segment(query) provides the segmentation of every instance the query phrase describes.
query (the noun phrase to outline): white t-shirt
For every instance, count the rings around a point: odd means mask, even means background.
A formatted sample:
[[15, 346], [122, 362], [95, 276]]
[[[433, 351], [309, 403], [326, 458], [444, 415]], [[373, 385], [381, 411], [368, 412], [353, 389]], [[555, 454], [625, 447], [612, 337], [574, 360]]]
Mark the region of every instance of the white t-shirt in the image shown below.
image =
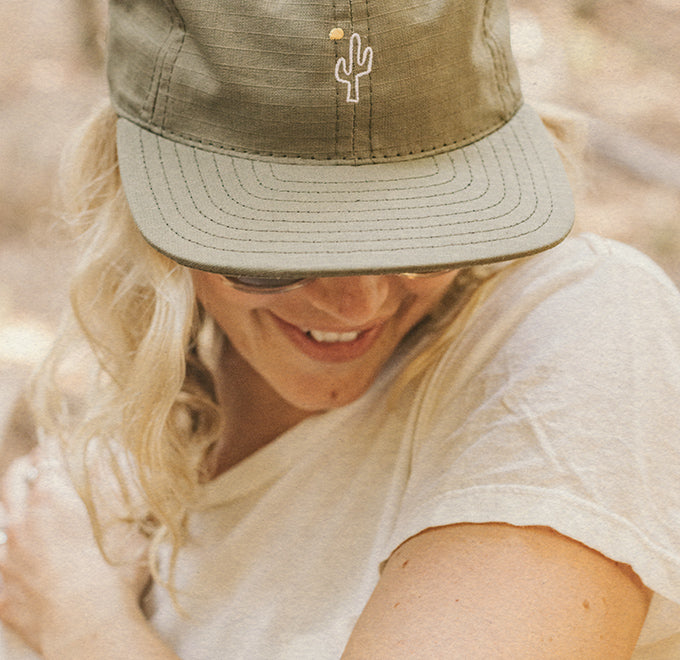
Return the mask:
[[391, 386], [405, 365], [404, 355], [397, 355], [365, 396], [346, 407], [309, 418], [207, 485], [202, 502], [190, 518], [191, 541], [179, 556], [175, 578], [181, 612], [176, 611], [163, 587], [153, 587], [147, 604], [152, 623], [183, 660], [337, 660], [379, 576], [380, 566], [399, 544], [425, 528], [453, 523], [502, 521], [515, 525], [546, 525], [632, 567], [655, 594], [634, 658], [680, 659], [680, 444], [678, 414], [680, 398], [680, 294], [655, 265], [630, 248], [592, 236], [574, 238], [543, 254], [514, 263], [482, 286], [480, 301], [437, 364], [393, 399]]

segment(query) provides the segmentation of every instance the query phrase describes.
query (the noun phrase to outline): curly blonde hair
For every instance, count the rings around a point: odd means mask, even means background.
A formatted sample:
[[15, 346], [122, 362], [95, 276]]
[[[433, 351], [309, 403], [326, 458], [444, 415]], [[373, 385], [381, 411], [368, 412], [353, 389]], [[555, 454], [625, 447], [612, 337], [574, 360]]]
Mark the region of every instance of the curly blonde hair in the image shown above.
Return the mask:
[[[113, 469], [131, 513], [135, 494], [142, 493], [145, 506], [134, 515], [152, 523], [159, 540], [168, 540], [176, 551], [184, 541], [186, 511], [202, 478], [203, 455], [219, 434], [220, 420], [209, 368], [200, 356], [201, 335], [205, 335], [211, 323], [197, 304], [189, 271], [148, 246], [134, 224], [122, 189], [117, 162], [114, 113], [108, 105], [92, 118], [66, 156], [62, 179], [65, 216], [79, 250], [70, 292], [72, 312], [33, 385], [33, 398], [37, 424], [44, 434], [59, 439], [79, 492], [88, 506], [96, 532], [102, 532], [96, 504], [96, 471], [102, 469], [102, 454], [108, 458], [107, 467]], [[61, 373], [83, 343], [92, 366], [75, 402], [60, 383]]]

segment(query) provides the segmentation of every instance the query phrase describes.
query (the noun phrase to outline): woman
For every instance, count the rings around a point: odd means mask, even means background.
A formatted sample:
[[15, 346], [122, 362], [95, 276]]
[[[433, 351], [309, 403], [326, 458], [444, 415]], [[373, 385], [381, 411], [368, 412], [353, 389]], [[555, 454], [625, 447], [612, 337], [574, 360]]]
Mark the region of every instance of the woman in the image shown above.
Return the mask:
[[[4, 583], [0, 605], [7, 643], [20, 658], [19, 637], [45, 658], [585, 658], [674, 657], [680, 648], [680, 536], [673, 403], [680, 391], [680, 298], [656, 267], [628, 248], [591, 236], [565, 240], [574, 216], [564, 171], [543, 126], [523, 101], [510, 51], [506, 10], [502, 1], [270, 3], [153, 2], [111, 3], [109, 70], [113, 107], [96, 117], [82, 140], [69, 192], [84, 248], [73, 289], [76, 335], [63, 337], [36, 385], [35, 399], [43, 441], [37, 456], [14, 465], [6, 480], [7, 536], [0, 563]], [[59, 396], [59, 370], [81, 336], [94, 374], [75, 404]]]

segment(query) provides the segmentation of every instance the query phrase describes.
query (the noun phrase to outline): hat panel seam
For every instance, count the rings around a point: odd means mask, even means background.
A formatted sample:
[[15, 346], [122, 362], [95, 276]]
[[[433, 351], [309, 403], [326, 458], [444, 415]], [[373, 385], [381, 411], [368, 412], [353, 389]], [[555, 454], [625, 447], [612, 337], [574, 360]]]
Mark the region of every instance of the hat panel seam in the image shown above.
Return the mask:
[[[374, 152], [373, 131], [374, 102], [373, 95], [373, 78], [370, 74], [368, 77], [369, 99], [368, 134], [369, 152], [372, 156]], [[371, 15], [369, 9], [369, 0], [365, 0], [366, 26], [366, 37], [369, 48], [371, 45], [372, 38], [371, 27]]]
[[[350, 151], [352, 159], [356, 158], [356, 143], [357, 121], [357, 105], [352, 103], [350, 107], [352, 114], [351, 146]], [[355, 31], [353, 1], [349, 0], [350, 31], [353, 35]]]
[[159, 127], [163, 130], [166, 124], [168, 111], [168, 107], [171, 99], [170, 92], [171, 81], [181, 52], [184, 46], [186, 39], [186, 27], [182, 16], [174, 1], [175, 0], [163, 0], [170, 13], [172, 18], [173, 24], [171, 32], [171, 36], [179, 32], [180, 37], [173, 49], [171, 41], [163, 63], [163, 70], [167, 69], [167, 73], [159, 80], [158, 97], [163, 97], [162, 108], [155, 108], [160, 116]]
[[[339, 157], [339, 146], [340, 124], [340, 106], [341, 92], [339, 87], [337, 84], [335, 87], [335, 138], [334, 142], [335, 146], [335, 157]], [[334, 56], [335, 62], [339, 57], [339, 40], [333, 40]], [[337, 20], [338, 13], [336, 0], [333, 0], [332, 4], [333, 10], [333, 18]]]
[[499, 76], [497, 57], [498, 59], [498, 45], [489, 26], [490, 19], [489, 15], [491, 10], [491, 4], [490, 0], [485, 0], [485, 4], [482, 19], [484, 39], [489, 51], [493, 65], [493, 71], [497, 95], [505, 111], [505, 101], [502, 94], [502, 82]]
[[151, 81], [145, 102], [140, 110], [149, 121], [153, 119], [155, 107], [158, 97], [158, 91], [162, 75], [163, 62], [166, 54], [165, 45], [170, 37], [172, 26], [168, 31], [164, 42], [158, 52], [155, 59]]
[[485, 40], [489, 49], [493, 65], [493, 72], [499, 101], [505, 115], [513, 113], [513, 103], [508, 101], [508, 96], [503, 90], [511, 88], [511, 82], [506, 59], [504, 56], [504, 48], [498, 41], [493, 29], [491, 16], [492, 4], [491, 0], [486, 0], [483, 16], [483, 27]]
[[[112, 2], [109, 8], [109, 21], [117, 25], [116, 21], [133, 20], [135, 29], [127, 33], [111, 28], [109, 35], [107, 71], [111, 93], [111, 100], [118, 116], [139, 117], [132, 121], [152, 122], [168, 44], [172, 36], [173, 27], [168, 25], [167, 17], [172, 13], [164, 0], [160, 9], [161, 14], [165, 11], [167, 18], [159, 17], [157, 12], [147, 6], [121, 7]], [[142, 48], [133, 41], [140, 34], [149, 35], [150, 44], [153, 48], [147, 58], [150, 62], [150, 74], [138, 91], [133, 84], [129, 87], [121, 86], [116, 87], [120, 73], [113, 74], [113, 63], [123, 58], [127, 48], [134, 54], [140, 54]], [[129, 66], [124, 75], [126, 79], [134, 79]], [[125, 19], [121, 18], [113, 12], [125, 12]], [[161, 35], [158, 41], [153, 40], [157, 30]], [[147, 27], [147, 32], [142, 31]]]
[[160, 88], [164, 75], [165, 63], [168, 55], [169, 45], [172, 39], [174, 28], [173, 11], [170, 5], [170, 0], [163, 0], [162, 5], [170, 20], [170, 25], [167, 29], [166, 35], [158, 51], [154, 60], [152, 76], [146, 100], [140, 111], [148, 122], [153, 122], [155, 117], [157, 105], [159, 101]]

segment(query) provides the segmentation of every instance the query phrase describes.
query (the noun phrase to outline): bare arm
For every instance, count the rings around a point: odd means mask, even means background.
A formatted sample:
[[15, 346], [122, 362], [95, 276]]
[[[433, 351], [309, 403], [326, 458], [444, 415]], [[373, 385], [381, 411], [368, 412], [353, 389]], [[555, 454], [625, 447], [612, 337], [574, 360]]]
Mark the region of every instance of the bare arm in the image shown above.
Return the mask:
[[30, 460], [25, 458], [11, 465], [5, 479], [3, 500], [7, 510], [6, 543], [0, 547], [0, 569], [3, 585], [0, 591], [0, 619], [47, 660], [110, 660], [114, 658], [143, 658], [147, 660], [178, 660], [178, 656], [163, 644], [145, 619], [139, 605], [139, 597], [148, 579], [148, 573], [142, 560], [147, 539], [131, 529], [120, 543], [123, 549], [119, 559], [129, 561], [120, 565], [111, 565], [103, 558], [95, 541], [85, 508], [64, 473], [57, 467], [44, 468], [35, 482], [28, 484], [25, 479], [30, 469]]
[[615, 563], [591, 549], [546, 527], [517, 527], [495, 524], [462, 524], [428, 530], [407, 541], [392, 555], [372, 596], [357, 623], [343, 655], [344, 660], [392, 660], [421, 658], [510, 659], [517, 660], [562, 659], [614, 660], [630, 658], [645, 618], [651, 595], [629, 567]]
[[174, 652], [162, 643], [139, 610], [127, 612], [117, 611], [95, 628], [91, 627], [87, 633], [81, 636], [61, 635], [54, 637], [52, 643], [44, 649], [44, 660], [108, 660], [130, 658], [138, 658], [146, 660], [181, 660]]

